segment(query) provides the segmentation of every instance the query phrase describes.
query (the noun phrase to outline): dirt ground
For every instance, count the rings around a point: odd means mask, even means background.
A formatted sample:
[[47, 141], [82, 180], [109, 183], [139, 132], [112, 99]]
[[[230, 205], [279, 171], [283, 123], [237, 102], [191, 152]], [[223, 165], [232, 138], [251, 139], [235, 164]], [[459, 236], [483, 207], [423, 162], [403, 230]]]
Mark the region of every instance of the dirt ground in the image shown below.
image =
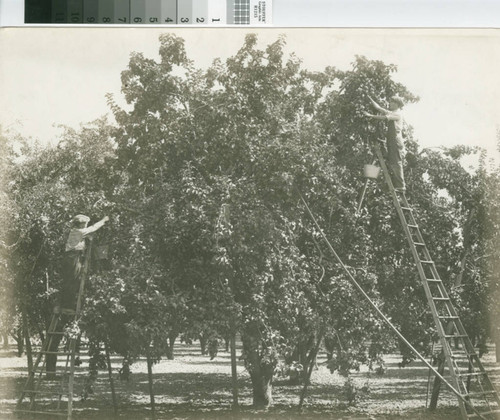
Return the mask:
[[[249, 377], [240, 361], [238, 366], [239, 388], [239, 411], [232, 410], [231, 374], [229, 353], [222, 351], [211, 361], [208, 356], [201, 356], [199, 346], [176, 343], [175, 360], [163, 360], [153, 367], [156, 418], [177, 420], [186, 419], [232, 419], [236, 420], [253, 419], [357, 419], [438, 419], [453, 420], [459, 418], [457, 399], [447, 390], [442, 391], [437, 411], [431, 414], [426, 408], [427, 401], [428, 369], [421, 363], [414, 362], [405, 368], [398, 368], [399, 358], [395, 355], [386, 357], [387, 370], [381, 376], [363, 367], [360, 372], [353, 373], [352, 378], [359, 391], [356, 405], [349, 405], [343, 387], [346, 379], [336, 374], [331, 374], [326, 367], [324, 353], [318, 359], [318, 369], [314, 370], [303, 409], [299, 412], [298, 407], [301, 387], [288, 384], [286, 378], [276, 378], [273, 391], [274, 403], [270, 410], [258, 411], [251, 408], [251, 386]], [[119, 380], [118, 371], [121, 366], [121, 358], [116, 356], [112, 358], [113, 376], [118, 402], [118, 419], [153, 419], [150, 407], [146, 360], [141, 360], [131, 366], [132, 374], [128, 382]], [[85, 402], [80, 397], [88, 367], [87, 358], [84, 352], [82, 358], [83, 363], [77, 370], [75, 382], [76, 400], [74, 404], [74, 419], [102, 420], [114, 418], [110, 383], [107, 371], [100, 371], [93, 393]], [[0, 419], [18, 419], [27, 418], [13, 412], [27, 375], [26, 357], [17, 358], [13, 348], [0, 352]], [[494, 362], [494, 348], [483, 358], [483, 362], [493, 382], [500, 388], [500, 365]], [[38, 416], [44, 420], [52, 416]]]

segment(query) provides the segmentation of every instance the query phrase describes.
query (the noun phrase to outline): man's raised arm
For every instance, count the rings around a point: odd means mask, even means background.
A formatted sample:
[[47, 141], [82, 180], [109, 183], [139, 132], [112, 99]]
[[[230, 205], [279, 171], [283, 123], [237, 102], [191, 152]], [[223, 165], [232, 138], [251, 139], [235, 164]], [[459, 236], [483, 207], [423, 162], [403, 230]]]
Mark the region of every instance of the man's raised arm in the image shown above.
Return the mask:
[[377, 115], [371, 114], [367, 112], [364, 112], [364, 114], [367, 118], [368, 117], [379, 120], [385, 120], [387, 119], [385, 115]]
[[85, 235], [91, 234], [101, 228], [109, 219], [109, 218], [110, 217], [106, 216], [98, 222], [93, 225], [89, 227], [85, 228]]
[[384, 108], [377, 103], [372, 97], [368, 95], [368, 97], [370, 100], [372, 104], [377, 110], [378, 111], [382, 113], [386, 114], [390, 111]]

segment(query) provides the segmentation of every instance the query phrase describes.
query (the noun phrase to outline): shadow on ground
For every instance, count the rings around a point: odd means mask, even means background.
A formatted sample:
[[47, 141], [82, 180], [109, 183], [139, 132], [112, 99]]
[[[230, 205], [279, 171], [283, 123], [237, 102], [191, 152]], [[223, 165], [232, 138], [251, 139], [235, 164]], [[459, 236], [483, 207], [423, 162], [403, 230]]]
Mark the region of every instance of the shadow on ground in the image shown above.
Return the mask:
[[[277, 378], [273, 392], [274, 406], [265, 411], [251, 409], [252, 398], [251, 385], [248, 374], [240, 362], [238, 367], [239, 411], [231, 410], [232, 394], [229, 354], [222, 352], [211, 362], [208, 356], [201, 356], [196, 347], [179, 344], [175, 360], [163, 360], [153, 368], [153, 376], [157, 419], [232, 419], [236, 420], [253, 419], [383, 419], [454, 420], [458, 418], [457, 401], [453, 394], [447, 391], [442, 392], [439, 409], [433, 414], [426, 410], [428, 371], [423, 364], [414, 362], [405, 368], [397, 368], [397, 357], [388, 356], [386, 374], [378, 375], [366, 370], [352, 374], [352, 379], [358, 391], [356, 405], [349, 405], [343, 390], [345, 379], [337, 374], [331, 374], [324, 365], [324, 358], [319, 358], [319, 367], [313, 373], [303, 410], [299, 411], [298, 407], [302, 386], [290, 385], [286, 378]], [[143, 359], [132, 365], [132, 373], [129, 381], [118, 380], [118, 371], [121, 366], [121, 358], [117, 356], [112, 357], [113, 378], [118, 402], [118, 416], [114, 417], [109, 376], [106, 371], [100, 371], [92, 392], [87, 399], [82, 399], [89, 358], [82, 356], [83, 364], [78, 369], [75, 376], [75, 388], [74, 419], [102, 420], [115, 418], [127, 420], [152, 418], [146, 364]], [[23, 419], [12, 413], [26, 379], [27, 371], [25, 358], [18, 358], [13, 351], [0, 353], [0, 419]], [[489, 355], [484, 361], [487, 369], [493, 373], [492, 379], [498, 387], [500, 380], [500, 367], [493, 362], [493, 356]]]

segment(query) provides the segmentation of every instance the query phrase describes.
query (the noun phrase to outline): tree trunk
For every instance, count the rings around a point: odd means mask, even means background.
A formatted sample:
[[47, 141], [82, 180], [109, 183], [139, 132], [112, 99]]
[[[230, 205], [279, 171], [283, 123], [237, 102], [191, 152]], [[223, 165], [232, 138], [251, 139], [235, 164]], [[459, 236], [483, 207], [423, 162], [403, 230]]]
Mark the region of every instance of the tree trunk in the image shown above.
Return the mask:
[[118, 413], [118, 408], [115, 390], [114, 382], [112, 372], [112, 367], [110, 354], [109, 350], [108, 341], [107, 341], [103, 344], [105, 344], [105, 352], [107, 365], [110, 384], [111, 391], [112, 395], [112, 400], [115, 417]]
[[289, 374], [289, 380], [290, 384], [294, 385], [305, 384], [308, 380], [308, 370], [314, 365], [315, 361], [312, 350], [315, 346], [316, 342], [315, 338], [315, 334], [311, 334], [306, 340], [299, 340], [292, 355], [285, 361], [289, 364], [295, 362], [303, 366], [301, 371], [292, 370]]
[[174, 360], [174, 349], [175, 341], [177, 337], [177, 333], [171, 333], [168, 338], [169, 342], [169, 344], [166, 350], [166, 355], [168, 360]]
[[200, 342], [201, 353], [202, 355], [206, 355], [208, 351], [207, 348], [207, 338], [205, 334], [200, 334], [199, 338]]
[[6, 330], [2, 332], [3, 342], [3, 349], [6, 350], [9, 348], [9, 335], [7, 330]]
[[332, 359], [335, 347], [335, 341], [334, 339], [329, 337], [325, 337], [324, 340], [325, 349], [326, 351], [326, 355], [327, 361], [330, 361]]
[[300, 373], [300, 383], [309, 385], [309, 380], [310, 376], [308, 372], [313, 370], [314, 366], [316, 362], [316, 353], [318, 353], [313, 351], [316, 347], [316, 334], [312, 334], [305, 343], [301, 344], [301, 350], [299, 362], [302, 364], [303, 369]]
[[[441, 380], [436, 376], [434, 380], [433, 388], [430, 402], [429, 406], [429, 410], [433, 411], [436, 409], [440, 391], [441, 384]], [[438, 357], [438, 368], [437, 370], [440, 375], [443, 375], [446, 361], [445, 356], [442, 350]]]
[[239, 392], [237, 378], [237, 369], [236, 346], [236, 334], [232, 334], [230, 341], [231, 370], [232, 382], [232, 391], [233, 401], [232, 405], [233, 409], [237, 409], [239, 405]]
[[250, 375], [251, 376], [253, 396], [253, 406], [256, 408], [266, 408], [272, 405], [272, 380], [273, 376], [271, 371], [267, 368], [262, 368], [264, 367], [260, 366], [253, 370]]
[[18, 357], [21, 357], [24, 352], [24, 338], [22, 325], [20, 326], [19, 326], [16, 332], [17, 349], [17, 353]]
[[496, 362], [499, 363], [500, 363], [500, 333], [497, 333], [495, 336], [495, 346]]
[[306, 375], [303, 388], [301, 394], [299, 404], [299, 409], [301, 409], [306, 396], [307, 388], [310, 383], [310, 380], [312, 372], [321, 343], [323, 339], [325, 329], [322, 327], [320, 331], [314, 347], [309, 354], [309, 358], [315, 362], [310, 364], [308, 367], [307, 372], [304, 368], [304, 372]]
[[38, 328], [38, 335], [40, 339], [40, 343], [41, 342], [43, 343], [45, 340], [45, 335], [42, 329], [40, 328]]
[[23, 334], [25, 339], [26, 349], [26, 353], [28, 366], [28, 370], [30, 373], [33, 369], [33, 360], [32, 349], [29, 331], [28, 324], [27, 316], [25, 311], [24, 310], [22, 316], [23, 330]]
[[258, 335], [250, 334], [247, 333], [242, 336], [243, 345], [245, 354], [245, 361], [246, 367], [251, 376], [253, 396], [253, 406], [256, 408], [266, 408], [272, 405], [272, 382], [275, 363], [269, 361], [269, 357], [263, 358], [260, 353], [265, 354], [267, 349], [263, 348], [263, 344]]
[[[431, 411], [436, 409], [440, 391], [441, 383], [441, 379], [436, 376], [434, 381], [432, 394], [430, 403], [429, 408]], [[446, 358], [443, 350], [442, 350], [438, 357], [438, 373], [442, 376], [445, 368], [446, 362]], [[454, 327], [454, 322], [449, 322], [444, 332], [448, 335], [452, 334]]]
[[152, 414], [152, 418], [155, 419], [155, 399], [153, 385], [152, 364], [153, 364], [150, 356], [150, 352], [148, 348], [146, 355], [147, 355], [148, 382], [150, 397], [150, 403]]
[[[300, 339], [299, 341], [296, 345], [292, 353], [289, 357], [285, 357], [285, 361], [287, 365], [292, 365], [293, 362], [302, 363], [301, 358], [301, 346]], [[288, 380], [291, 385], [296, 385], [300, 384], [300, 373], [296, 370], [291, 370], [290, 369], [288, 377], [289, 376]]]

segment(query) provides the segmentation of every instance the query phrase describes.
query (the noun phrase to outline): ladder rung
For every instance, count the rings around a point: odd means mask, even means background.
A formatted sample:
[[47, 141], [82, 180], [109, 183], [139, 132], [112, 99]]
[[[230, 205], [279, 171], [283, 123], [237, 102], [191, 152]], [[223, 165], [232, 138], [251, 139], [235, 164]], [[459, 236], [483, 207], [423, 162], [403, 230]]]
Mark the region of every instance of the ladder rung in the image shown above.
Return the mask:
[[463, 334], [451, 335], [445, 334], [444, 337], [447, 338], [465, 338], [469, 336], [465, 334]]
[[438, 301], [448, 301], [451, 300], [447, 297], [434, 297], [431, 299]]
[[20, 413], [21, 413], [42, 414], [56, 416], [67, 417], [67, 413], [66, 412], [46, 411], [40, 411], [24, 410], [20, 410], [16, 409], [15, 412]]
[[452, 353], [451, 358], [456, 359], [470, 359], [472, 357], [477, 357], [476, 353], [467, 353], [458, 355]]
[[484, 371], [482, 372], [475, 372], [460, 374], [457, 375], [461, 377], [478, 376], [486, 375], [488, 374]]
[[[481, 416], [487, 416], [491, 414], [496, 414], [500, 413], [500, 410], [490, 410], [492, 411], [483, 412], [479, 412]], [[469, 418], [478, 417], [478, 414], [474, 414], [476, 413], [472, 414], [469, 414], [468, 416]]]
[[401, 209], [404, 210], [408, 211], [412, 211], [414, 210], [410, 207], [401, 206]]
[[425, 279], [429, 282], [442, 282], [442, 280], [440, 279], [430, 278]]
[[[47, 351], [43, 351], [40, 353], [51, 355], [58, 355], [69, 356], [73, 354], [70, 352], [55, 352]], [[74, 354], [77, 355], [77, 353]]]
[[443, 319], [459, 319], [459, 317], [457, 316], [452, 316], [448, 315], [440, 316], [438, 314], [438, 318]]
[[488, 390], [490, 391], [474, 392], [466, 394], [462, 394], [463, 397], [478, 396], [487, 395], [491, 395], [496, 394], [496, 391], [494, 390]]
[[411, 228], [415, 228], [418, 229], [418, 225], [408, 224], [406, 225]]
[[423, 264], [433, 264], [435, 263], [431, 260], [420, 260], [420, 263]]
[[413, 243], [417, 246], [421, 246], [425, 247], [426, 246], [425, 243], [421, 242], [415, 242]]

